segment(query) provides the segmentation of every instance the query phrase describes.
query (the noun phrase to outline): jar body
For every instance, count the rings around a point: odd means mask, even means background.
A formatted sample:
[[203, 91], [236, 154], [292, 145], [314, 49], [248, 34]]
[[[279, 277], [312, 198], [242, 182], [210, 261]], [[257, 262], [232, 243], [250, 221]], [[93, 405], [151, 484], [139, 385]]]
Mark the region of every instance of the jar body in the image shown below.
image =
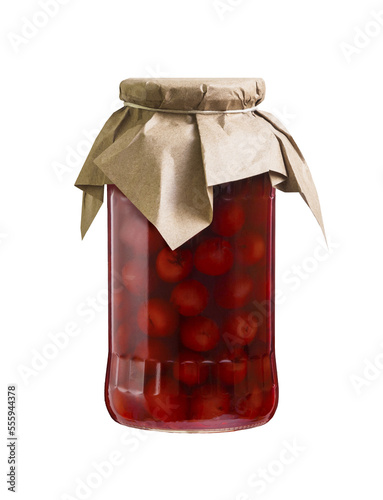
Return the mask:
[[108, 184], [109, 323], [109, 352], [105, 391], [106, 404], [111, 416], [121, 424], [139, 428], [191, 432], [211, 432], [237, 430], [264, 424], [273, 416], [277, 405], [278, 391], [274, 344], [274, 256], [275, 192], [270, 183], [268, 173], [214, 187], [214, 216], [212, 224], [172, 252], [156, 229], [115, 186]]

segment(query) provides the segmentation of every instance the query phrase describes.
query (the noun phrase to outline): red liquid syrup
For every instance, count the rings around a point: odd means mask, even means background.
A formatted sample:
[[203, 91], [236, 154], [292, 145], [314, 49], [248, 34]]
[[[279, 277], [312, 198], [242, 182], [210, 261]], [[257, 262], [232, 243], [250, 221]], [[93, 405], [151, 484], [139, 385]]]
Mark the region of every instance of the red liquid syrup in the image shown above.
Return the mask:
[[262, 425], [272, 418], [277, 406], [278, 390], [274, 346], [274, 251], [275, 195], [267, 174], [214, 187], [214, 218], [212, 224], [174, 251], [170, 249], [157, 230], [114, 185], [108, 185], [109, 321], [109, 352], [105, 391], [106, 405], [112, 417], [121, 424], [146, 429], [193, 432], [229, 431]]

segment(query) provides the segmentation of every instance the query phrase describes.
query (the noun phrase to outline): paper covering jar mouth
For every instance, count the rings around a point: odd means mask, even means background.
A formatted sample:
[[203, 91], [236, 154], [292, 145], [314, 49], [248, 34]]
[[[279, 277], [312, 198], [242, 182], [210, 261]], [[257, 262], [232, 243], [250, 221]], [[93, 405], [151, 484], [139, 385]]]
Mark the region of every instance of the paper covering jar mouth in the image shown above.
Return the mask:
[[256, 106], [263, 101], [265, 94], [265, 82], [262, 78], [234, 79], [181, 79], [163, 78], [159, 79], [128, 79], [121, 82], [120, 87], [120, 100], [151, 108], [186, 111], [190, 110], [209, 111], [245, 110]]
[[[259, 110], [246, 112], [261, 102], [265, 94], [265, 85], [262, 79], [127, 79], [120, 84], [120, 96], [123, 101], [150, 108], [150, 110], [124, 106], [110, 117], [97, 138], [76, 182], [76, 186], [84, 191], [82, 208], [81, 235], [85, 235], [103, 202], [105, 184], [114, 184], [158, 230], [173, 251], [209, 225], [213, 218], [213, 186], [268, 173], [273, 187], [286, 192], [299, 192], [312, 211], [324, 232], [323, 222], [316, 188], [304, 158], [293, 138], [280, 122], [270, 114]], [[187, 114], [187, 110], [200, 110], [198, 114]]]

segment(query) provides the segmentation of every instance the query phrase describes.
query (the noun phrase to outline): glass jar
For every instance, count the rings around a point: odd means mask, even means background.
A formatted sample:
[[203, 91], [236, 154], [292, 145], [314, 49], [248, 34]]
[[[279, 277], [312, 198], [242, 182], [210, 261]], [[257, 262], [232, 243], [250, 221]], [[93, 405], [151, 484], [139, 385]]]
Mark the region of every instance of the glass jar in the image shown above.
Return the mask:
[[157, 230], [114, 185], [108, 185], [109, 325], [109, 352], [105, 392], [107, 408], [114, 419], [124, 425], [145, 429], [194, 432], [230, 431], [262, 425], [272, 418], [277, 406], [278, 392], [274, 345], [274, 251], [275, 193], [267, 173], [214, 187], [214, 216], [212, 224], [175, 250], [171, 250]]

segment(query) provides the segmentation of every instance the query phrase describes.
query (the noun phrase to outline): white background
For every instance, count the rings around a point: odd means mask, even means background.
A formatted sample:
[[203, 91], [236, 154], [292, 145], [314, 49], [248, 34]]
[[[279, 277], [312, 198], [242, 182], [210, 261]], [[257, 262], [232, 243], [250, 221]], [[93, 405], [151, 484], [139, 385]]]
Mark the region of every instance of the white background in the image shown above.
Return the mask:
[[[29, 0], [1, 4], [1, 176], [0, 249], [1, 271], [1, 492], [6, 493], [6, 389], [9, 382], [18, 384], [19, 480], [17, 497], [23, 500], [94, 498], [254, 500], [265, 499], [381, 498], [383, 351], [382, 312], [382, 232], [383, 1], [360, 0], [284, 1], [221, 0], [221, 11], [213, 0], [102, 1], [52, 1], [50, 18], [41, 16], [41, 2]], [[131, 431], [113, 422], [104, 406], [103, 391], [107, 352], [107, 315], [104, 299], [106, 280], [106, 206], [101, 210], [83, 242], [79, 232], [81, 192], [72, 186], [90, 146], [89, 135], [94, 135], [118, 104], [118, 85], [123, 78], [158, 77], [264, 77], [268, 94], [260, 109], [273, 112], [286, 124], [305, 155], [319, 191], [330, 245], [328, 253], [320, 249], [324, 242], [314, 218], [298, 195], [277, 193], [277, 291], [276, 339], [281, 401], [273, 419], [263, 427], [229, 434], [189, 435]], [[40, 369], [22, 376], [52, 341], [50, 335], [58, 335], [75, 322], [78, 334]], [[95, 466], [108, 460], [108, 477], [95, 476]], [[84, 492], [78, 485], [89, 482], [92, 487]], [[96, 299], [92, 316], [87, 300]], [[381, 24], [374, 20], [373, 11], [381, 13]], [[298, 448], [294, 455], [286, 451], [291, 445]], [[25, 28], [28, 20], [41, 26]]]

